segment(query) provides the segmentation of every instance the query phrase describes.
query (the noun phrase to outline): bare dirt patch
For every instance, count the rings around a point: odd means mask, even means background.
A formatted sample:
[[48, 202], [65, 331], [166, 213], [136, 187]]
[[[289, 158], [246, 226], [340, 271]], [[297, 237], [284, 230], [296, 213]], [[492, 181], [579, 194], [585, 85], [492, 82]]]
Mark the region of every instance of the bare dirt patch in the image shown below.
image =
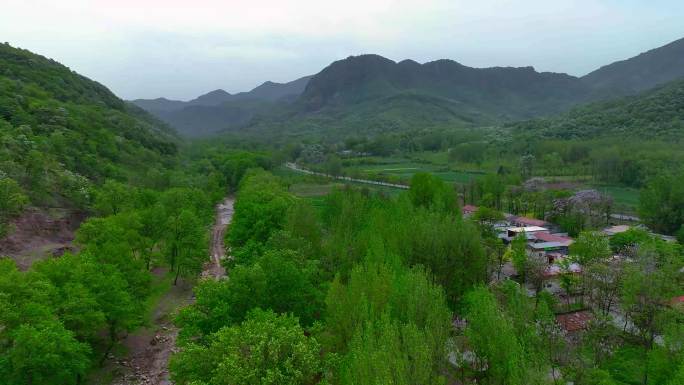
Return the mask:
[[63, 209], [49, 209], [29, 208], [18, 217], [11, 221], [11, 229], [9, 235], [0, 240], [0, 255], [8, 256], [14, 259], [20, 269], [27, 270], [34, 261], [53, 256], [59, 256], [68, 251], [73, 251], [72, 244], [75, 232], [86, 217], [86, 213]]
[[[184, 282], [172, 287], [160, 300], [153, 312], [152, 326], [144, 327], [129, 335], [121, 342], [126, 351], [125, 358], [115, 358], [111, 355], [105, 371], [113, 373], [114, 380], [110, 383], [114, 385], [171, 385], [168, 369], [168, 362], [170, 357], [175, 351], [175, 343], [178, 331], [173, 324], [173, 319], [178, 309], [190, 303], [192, 299], [192, 287]], [[157, 275], [164, 275], [168, 273], [166, 269], [159, 269], [153, 272]]]

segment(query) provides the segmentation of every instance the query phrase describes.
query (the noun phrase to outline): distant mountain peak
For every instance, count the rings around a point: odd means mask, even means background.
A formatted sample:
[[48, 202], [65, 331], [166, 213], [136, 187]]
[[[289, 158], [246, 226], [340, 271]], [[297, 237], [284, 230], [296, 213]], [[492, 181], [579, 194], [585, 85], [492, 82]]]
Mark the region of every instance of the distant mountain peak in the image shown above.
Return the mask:
[[217, 89], [200, 96], [188, 102], [191, 104], [198, 105], [218, 105], [224, 102], [231, 100], [233, 96], [229, 93], [222, 89]]
[[232, 95], [226, 91], [222, 89], [218, 89], [211, 91], [204, 95], [207, 96], [219, 96]]
[[189, 136], [205, 135], [225, 129], [243, 126], [257, 113], [277, 102], [289, 103], [296, 99], [304, 90], [312, 76], [306, 76], [290, 82], [282, 83], [267, 81], [248, 92], [243, 92], [231, 94], [222, 89], [218, 89], [207, 93], [187, 102], [171, 101], [162, 98], [151, 100], [137, 99], [133, 103], [153, 113], [158, 117], [176, 128], [181, 132]]

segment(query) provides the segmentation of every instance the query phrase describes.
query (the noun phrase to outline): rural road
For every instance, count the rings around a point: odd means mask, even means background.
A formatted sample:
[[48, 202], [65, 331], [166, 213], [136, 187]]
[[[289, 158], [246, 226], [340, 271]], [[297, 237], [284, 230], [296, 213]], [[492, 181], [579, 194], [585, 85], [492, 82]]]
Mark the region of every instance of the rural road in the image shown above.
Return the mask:
[[288, 162], [284, 164], [288, 168], [294, 171], [311, 175], [321, 176], [338, 180], [359, 183], [367, 184], [390, 187], [402, 189], [409, 189], [410, 186], [401, 184], [390, 183], [386, 182], [370, 180], [353, 178], [346, 176], [336, 176], [318, 172], [313, 171], [299, 167], [296, 163]]

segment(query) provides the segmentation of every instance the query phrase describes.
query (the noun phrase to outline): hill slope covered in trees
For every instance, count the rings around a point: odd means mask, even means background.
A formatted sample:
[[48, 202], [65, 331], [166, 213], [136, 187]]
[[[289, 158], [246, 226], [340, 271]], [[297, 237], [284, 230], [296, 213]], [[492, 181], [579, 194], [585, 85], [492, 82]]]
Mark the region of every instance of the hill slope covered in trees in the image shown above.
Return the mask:
[[122, 180], [147, 179], [146, 173], [170, 161], [176, 150], [176, 135], [173, 130], [143, 110], [119, 99], [104, 86], [75, 73], [58, 62], [3, 43], [0, 47], [0, 193], [5, 203], [1, 209], [2, 223], [25, 203], [43, 206], [82, 206], [88, 203], [90, 186], [109, 178]]
[[582, 81], [592, 88], [613, 94], [633, 94], [684, 77], [684, 39], [679, 39], [664, 46], [647, 51], [629, 59], [615, 62], [600, 68], [582, 77]]
[[656, 138], [669, 141], [678, 140], [684, 137], [684, 80], [678, 80], [652, 90], [637, 95], [609, 101], [593, 103], [575, 108], [568, 112], [551, 118], [539, 119], [513, 124], [512, 127], [518, 131], [541, 136], [566, 139], [573, 138], [617, 137], [646, 138], [652, 139]]

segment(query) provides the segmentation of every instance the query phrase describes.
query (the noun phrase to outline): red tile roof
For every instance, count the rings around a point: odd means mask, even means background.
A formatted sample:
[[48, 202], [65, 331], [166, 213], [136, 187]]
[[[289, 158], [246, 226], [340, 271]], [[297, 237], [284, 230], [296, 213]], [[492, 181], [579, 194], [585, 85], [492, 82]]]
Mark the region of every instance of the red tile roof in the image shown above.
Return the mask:
[[556, 320], [562, 328], [568, 332], [573, 332], [586, 329], [588, 326], [589, 321], [593, 320], [593, 316], [591, 312], [584, 310], [585, 311], [571, 312], [573, 313], [560, 314], [556, 316]]
[[521, 224], [527, 226], [536, 226], [543, 227], [548, 224], [546, 221], [532, 218], [524, 217], [515, 217], [514, 219], [513, 217], [513, 222]]
[[560, 242], [564, 243], [567, 242], [572, 241], [572, 238], [555, 235], [548, 233], [542, 232], [538, 232], [534, 234], [534, 235], [536, 239], [541, 241], [548, 242]]
[[462, 209], [462, 210], [464, 213], [469, 212], [473, 212], [477, 211], [478, 207], [473, 205], [464, 205]]
[[671, 302], [673, 305], [678, 304], [684, 304], [684, 296], [680, 296], [678, 297], [674, 297]]

